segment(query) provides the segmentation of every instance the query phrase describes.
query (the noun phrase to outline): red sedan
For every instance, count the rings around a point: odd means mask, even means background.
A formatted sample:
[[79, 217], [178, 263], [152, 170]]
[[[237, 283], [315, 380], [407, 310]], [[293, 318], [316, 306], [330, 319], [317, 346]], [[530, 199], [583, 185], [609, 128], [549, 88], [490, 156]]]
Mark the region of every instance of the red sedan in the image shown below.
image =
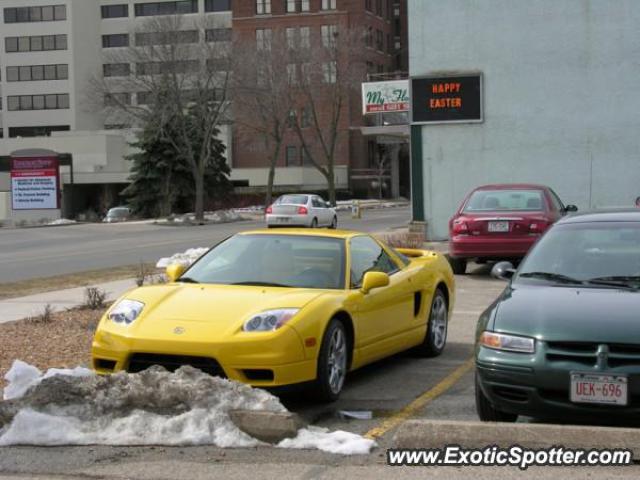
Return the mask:
[[449, 249], [450, 263], [455, 274], [465, 274], [467, 262], [472, 259], [482, 263], [490, 260], [522, 258], [545, 230], [566, 213], [577, 211], [577, 207], [570, 205], [565, 206], [554, 191], [546, 186], [527, 184], [498, 184], [478, 187], [467, 196], [449, 223]]

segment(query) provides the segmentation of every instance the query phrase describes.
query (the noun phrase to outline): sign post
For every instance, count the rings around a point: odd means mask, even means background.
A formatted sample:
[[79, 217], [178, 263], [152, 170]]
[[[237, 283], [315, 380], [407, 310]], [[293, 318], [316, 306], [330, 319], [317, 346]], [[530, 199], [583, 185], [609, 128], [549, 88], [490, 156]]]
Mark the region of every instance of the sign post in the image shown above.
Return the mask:
[[11, 162], [11, 193], [13, 210], [37, 210], [60, 209], [60, 175], [58, 157], [12, 157]]

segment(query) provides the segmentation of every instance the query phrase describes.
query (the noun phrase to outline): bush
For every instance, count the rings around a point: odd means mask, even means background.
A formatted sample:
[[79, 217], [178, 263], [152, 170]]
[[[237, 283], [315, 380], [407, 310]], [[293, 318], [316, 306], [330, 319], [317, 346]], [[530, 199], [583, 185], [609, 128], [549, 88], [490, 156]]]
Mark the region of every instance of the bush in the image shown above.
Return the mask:
[[53, 320], [53, 309], [50, 304], [47, 304], [44, 309], [42, 314], [34, 317], [31, 317], [27, 320], [31, 323], [36, 324], [50, 324]]
[[82, 306], [88, 309], [95, 310], [105, 308], [106, 305], [105, 302], [107, 294], [102, 290], [96, 287], [87, 287], [85, 290], [85, 302]]
[[388, 245], [395, 248], [405, 248], [422, 249], [425, 241], [424, 234], [420, 233], [402, 232], [386, 234], [380, 236], [380, 239]]

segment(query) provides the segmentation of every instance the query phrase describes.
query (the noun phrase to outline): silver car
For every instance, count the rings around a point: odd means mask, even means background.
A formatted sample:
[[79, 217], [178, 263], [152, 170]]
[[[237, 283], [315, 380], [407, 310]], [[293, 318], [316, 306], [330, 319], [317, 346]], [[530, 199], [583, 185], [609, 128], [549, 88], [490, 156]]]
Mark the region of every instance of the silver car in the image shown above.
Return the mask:
[[287, 227], [308, 227], [313, 228], [322, 227], [337, 228], [337, 215], [335, 209], [333, 208], [318, 195], [308, 194], [288, 194], [280, 197], [270, 206], [266, 210], [265, 220], [269, 228], [278, 226]]

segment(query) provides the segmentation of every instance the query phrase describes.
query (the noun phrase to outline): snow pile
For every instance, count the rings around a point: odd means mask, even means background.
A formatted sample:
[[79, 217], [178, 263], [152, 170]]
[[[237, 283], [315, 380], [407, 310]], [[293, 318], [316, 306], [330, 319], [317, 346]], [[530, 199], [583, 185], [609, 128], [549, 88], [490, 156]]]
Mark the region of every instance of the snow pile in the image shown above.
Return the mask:
[[78, 223], [74, 220], [66, 219], [65, 218], [61, 218], [53, 221], [48, 222], [47, 225], [62, 225], [73, 224]]
[[44, 375], [39, 369], [20, 360], [15, 360], [10, 370], [6, 373], [4, 377], [8, 384], [3, 393], [3, 400], [9, 400], [19, 398], [23, 396], [29, 388], [38, 384], [44, 379], [57, 375], [61, 375], [83, 377], [94, 375], [93, 371], [82, 367], [77, 367], [73, 369], [49, 369]]
[[[173, 374], [160, 367], [153, 367], [138, 374], [118, 373], [108, 376], [77, 376], [59, 375], [40, 377], [40, 381], [23, 396], [0, 406], [0, 418], [12, 419], [10, 423], [0, 430], [0, 446], [13, 445], [82, 445], [93, 444], [116, 445], [197, 445], [210, 444], [222, 447], [243, 447], [260, 445], [259, 441], [240, 431], [231, 420], [228, 412], [235, 409], [273, 411], [280, 412], [286, 411], [278, 399], [265, 391], [205, 374], [189, 366], [183, 366]], [[9, 389], [16, 380], [23, 385], [33, 380], [33, 371], [14, 365]]]
[[368, 454], [376, 445], [375, 441], [350, 432], [340, 431], [330, 432], [328, 429], [316, 427], [310, 427], [298, 430], [298, 435], [292, 439], [285, 439], [278, 444], [278, 447], [285, 448], [308, 449], [314, 448], [331, 453], [348, 455], [359, 454]]
[[[260, 441], [246, 434], [236, 427], [229, 414], [230, 410], [287, 411], [276, 397], [265, 391], [236, 382], [210, 376], [192, 367], [184, 366], [171, 373], [157, 366], [136, 374], [121, 372], [107, 376], [99, 376], [84, 368], [68, 370], [51, 369], [45, 373], [23, 362], [15, 361], [5, 377], [9, 384], [4, 393], [5, 402], [0, 402], [0, 446], [17, 445], [195, 445], [214, 445], [220, 447], [248, 447], [260, 445]], [[324, 428], [309, 427], [300, 430], [295, 438], [283, 440], [278, 444], [279, 448], [316, 449], [339, 454], [368, 454], [376, 443], [353, 433], [341, 431], [330, 432]]]
[[193, 263], [205, 253], [210, 249], [206, 248], [199, 247], [201, 248], [193, 248], [189, 249], [184, 252], [180, 253], [176, 253], [170, 257], [167, 257], [159, 259], [156, 265], [157, 268], [165, 268], [170, 265], [176, 263], [181, 264], [185, 266], [189, 266]]

